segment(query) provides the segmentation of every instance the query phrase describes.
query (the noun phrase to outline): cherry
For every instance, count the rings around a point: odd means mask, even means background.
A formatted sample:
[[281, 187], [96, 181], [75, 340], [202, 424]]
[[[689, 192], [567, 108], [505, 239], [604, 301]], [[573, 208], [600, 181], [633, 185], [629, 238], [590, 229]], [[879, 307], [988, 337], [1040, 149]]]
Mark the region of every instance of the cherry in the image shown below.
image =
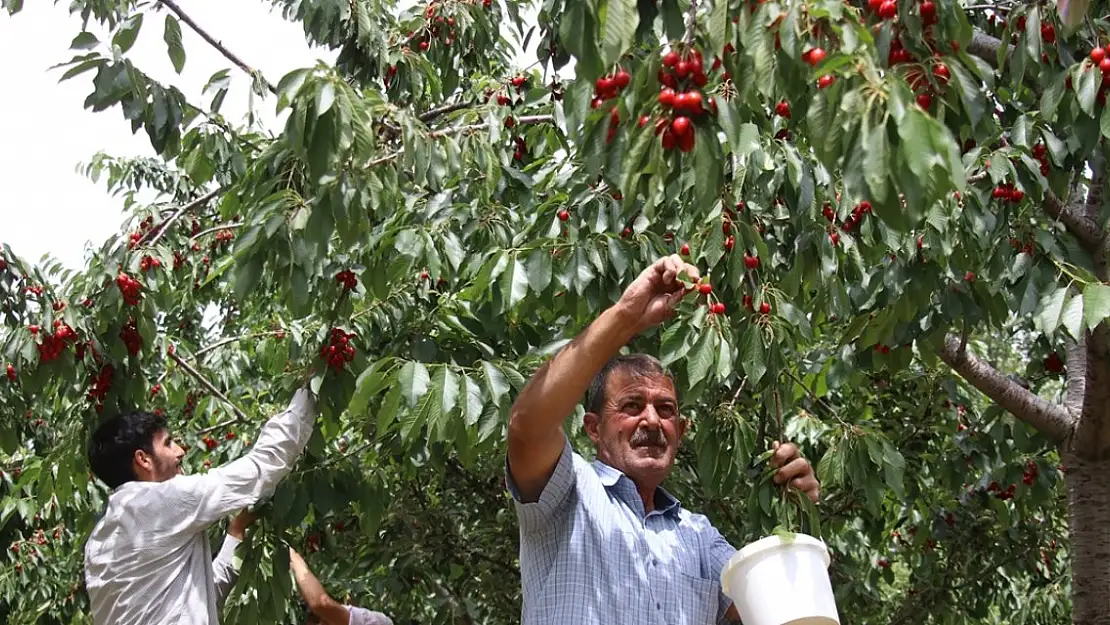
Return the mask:
[[724, 246], [727, 251], [731, 251], [734, 247], [735, 243], [735, 239], [733, 235], [729, 235], [724, 242]]
[[647, 115], [642, 115], [638, 121], [638, 128], [644, 128], [650, 121], [650, 117]]
[[614, 88], [614, 80], [606, 76], [598, 78], [595, 82], [595, 88], [598, 94], [605, 94]]
[[713, 288], [711, 284], [705, 283], [701, 283], [698, 288], [700, 293], [704, 295], [707, 295], [713, 292]]
[[631, 75], [625, 70], [622, 69], [617, 72], [613, 78], [613, 81], [618, 88], [623, 89], [629, 85], [631, 81]]
[[675, 74], [679, 79], [683, 79], [691, 73], [691, 69], [690, 64], [686, 61], [679, 61], [675, 64], [674, 69]]
[[668, 87], [664, 87], [660, 92], [658, 97], [658, 101], [660, 105], [666, 108], [670, 108], [674, 107], [676, 100], [676, 94], [674, 90]]
[[771, 311], [771, 307], [768, 302], [764, 302], [760, 304], [759, 313], [762, 315], [768, 315]]
[[679, 55], [674, 51], [670, 51], [663, 56], [662, 60], [662, 64], [667, 67], [674, 67], [678, 63], [679, 59]]
[[513, 87], [519, 88], [525, 85], [527, 81], [527, 77], [519, 75], [512, 78], [511, 83]]
[[1110, 58], [1104, 58], [1099, 64], [1100, 71], [1104, 74], [1110, 74]]
[[920, 4], [919, 8], [922, 21], [924, 25], [931, 25], [937, 23], [936, 14], [936, 4], [931, 0], [926, 0]]
[[505, 119], [504, 124], [506, 128], [511, 128], [515, 126], [515, 119], [510, 116]]
[[688, 244], [683, 244], [680, 250], [680, 254], [683, 256], [689, 256], [690, 254], [690, 249]]
[[430, 44], [429, 42], [425, 40], [426, 41], [421, 41], [419, 44], [419, 49], [422, 51], [426, 51], [430, 48]]
[[822, 75], [818, 80], [818, 89], [824, 89], [830, 86], [834, 83], [835, 79], [834, 75]]
[[760, 263], [760, 259], [745, 252], [744, 261], [745, 267], [750, 270], [753, 270], [759, 267]]
[[692, 131], [678, 137], [678, 144], [680, 151], [687, 153], [692, 151], [695, 146], [695, 135]]
[[6, 260], [2, 258], [0, 258], [0, 271], [5, 271], [7, 268], [8, 264]]
[[924, 109], [928, 109], [931, 104], [931, 96], [926, 93], [917, 94], [916, 101], [919, 106]]
[[975, 278], [975, 276], [974, 272], [968, 271], [965, 275], [964, 280], [967, 282], [973, 282]]
[[829, 233], [829, 239], [832, 245], [836, 246], [839, 242], [839, 234], [835, 231]]
[[884, 0], [868, 0], [868, 5], [870, 9], [876, 13], [878, 13]]
[[1041, 36], [1043, 41], [1050, 44], [1054, 43], [1056, 39], [1056, 33], [1053, 24], [1042, 24], [1041, 29]]
[[819, 47], [817, 47], [808, 51], [803, 57], [806, 62], [812, 66], [816, 66], [817, 65], [826, 58], [826, 54], [825, 50]]
[[559, 220], [564, 222], [568, 220], [569, 218], [569, 213], [568, 211], [564, 209], [565, 210], [560, 210], [557, 215]]
[[775, 114], [786, 119], [790, 119], [791, 115], [789, 104], [784, 100], [777, 102], [775, 109]]
[[885, 20], [893, 19], [897, 14], [897, 4], [892, 0], [884, 0], [880, 6], [878, 13], [881, 18]]
[[724, 314], [726, 309], [725, 304], [721, 302], [713, 303], [709, 310], [713, 314]]
[[1095, 64], [1099, 64], [1106, 58], [1106, 54], [1105, 50], [1101, 47], [1095, 47], [1090, 51], [1089, 56], [1090, 60]]
[[9, 363], [6, 367], [6, 374], [9, 379], [13, 382], [17, 380], [17, 373], [15, 368], [13, 364]]
[[700, 91], [690, 91], [676, 95], [674, 106], [676, 110], [683, 110], [697, 115], [703, 111], [702, 104], [703, 100]]
[[881, 568], [886, 569], [890, 567], [890, 565], [889, 561], [884, 558], [880, 558], [877, 562], [877, 565]]
[[940, 83], [947, 83], [950, 78], [950, 72], [946, 65], [942, 63], [939, 63], [933, 67], [933, 75]]
[[664, 150], [669, 150], [675, 148], [679, 140], [668, 125], [662, 132], [661, 144]]
[[28, 328], [29, 332], [33, 335], [37, 335], [40, 329], [41, 328], [37, 325], [32, 324], [28, 326]]
[[[1054, 352], [1044, 359], [1043, 365], [1046, 370], [1053, 373], [1058, 373], [1062, 371], [1064, 363], [1058, 354]], [[9, 377], [13, 379], [12, 374], [13, 370], [11, 365], [9, 365]]]
[[691, 125], [689, 118], [682, 116], [678, 116], [671, 123], [671, 131], [680, 139], [688, 135], [690, 135]]

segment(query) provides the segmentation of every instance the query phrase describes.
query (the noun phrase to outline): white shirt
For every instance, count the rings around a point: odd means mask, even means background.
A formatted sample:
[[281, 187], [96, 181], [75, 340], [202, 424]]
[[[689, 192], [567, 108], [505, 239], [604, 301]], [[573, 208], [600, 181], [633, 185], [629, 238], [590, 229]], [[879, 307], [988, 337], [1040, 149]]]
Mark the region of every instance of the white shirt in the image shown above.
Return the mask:
[[349, 625], [394, 625], [392, 620], [387, 616], [381, 612], [373, 611], [358, 607], [350, 606], [345, 606], [350, 616]]
[[286, 410], [267, 421], [250, 451], [241, 458], [201, 475], [180, 475], [164, 482], [127, 482], [111, 494], [103, 516], [94, 527], [85, 548], [85, 576], [94, 625], [219, 625], [219, 607], [235, 580], [230, 557], [238, 540], [226, 540], [218, 558], [214, 562], [205, 529], [223, 518], [272, 495], [277, 485], [289, 472], [311, 436], [315, 417], [315, 403], [308, 390], [299, 388]]

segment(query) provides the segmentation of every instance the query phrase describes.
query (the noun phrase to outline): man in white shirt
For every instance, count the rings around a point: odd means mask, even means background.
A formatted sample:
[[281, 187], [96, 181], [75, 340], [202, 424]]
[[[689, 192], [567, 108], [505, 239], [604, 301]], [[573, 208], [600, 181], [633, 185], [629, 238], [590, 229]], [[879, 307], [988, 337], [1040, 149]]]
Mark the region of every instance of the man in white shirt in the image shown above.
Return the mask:
[[220, 604], [235, 580], [228, 581], [230, 549], [214, 562], [205, 530], [226, 516], [272, 495], [278, 483], [289, 473], [311, 436], [315, 417], [315, 400], [306, 388], [298, 389], [288, 407], [265, 423], [253, 446], [243, 457], [201, 475], [183, 475], [180, 463], [185, 451], [173, 440], [164, 418], [141, 412], [120, 415], [101, 424], [93, 435], [88, 450], [90, 466], [95, 475], [113, 489], [106, 510], [93, 529], [85, 548], [85, 576], [94, 625], [218, 625]]
[[308, 607], [308, 612], [304, 625], [393, 625], [393, 621], [383, 613], [341, 603], [331, 597], [308, 567], [301, 555], [290, 547], [290, 565], [302, 596]]

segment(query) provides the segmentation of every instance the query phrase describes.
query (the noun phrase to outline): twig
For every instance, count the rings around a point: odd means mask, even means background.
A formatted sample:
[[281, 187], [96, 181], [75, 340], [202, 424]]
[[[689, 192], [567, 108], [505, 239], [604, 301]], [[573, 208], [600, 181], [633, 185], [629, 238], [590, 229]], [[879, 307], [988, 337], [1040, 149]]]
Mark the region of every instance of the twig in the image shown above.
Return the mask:
[[174, 0], [159, 0], [159, 2], [175, 13], [180, 20], [184, 22], [207, 42], [219, 51], [222, 55], [249, 75], [258, 77], [271, 93], [277, 94], [276, 88], [265, 79], [259, 71], [254, 70], [199, 26], [191, 17], [186, 14]]
[[206, 235], [223, 230], [242, 227], [243, 223], [234, 223], [230, 224], [225, 224], [204, 230], [191, 237], [189, 242], [192, 242]]
[[467, 108], [473, 105], [473, 102], [467, 100], [441, 106], [427, 111], [417, 116], [419, 120], [426, 123], [433, 120], [439, 116]]
[[245, 413], [241, 410], [218, 389], [195, 369], [181, 358], [176, 352], [167, 354], [190, 375], [211, 393], [230, 407], [230, 408], [239, 420], [244, 421], [248, 420]]
[[241, 340], [259, 338], [267, 336], [276, 335], [279, 331], [264, 332], [241, 336], [230, 337], [204, 347], [193, 353], [193, 356], [199, 361], [202, 355], [218, 348]]
[[[216, 189], [193, 201], [180, 207], [170, 217], [163, 221], [162, 226], [156, 229], [152, 229], [144, 238], [149, 238], [149, 246], [153, 247], [183, 214], [206, 203], [218, 195], [221, 189]], [[139, 245], [147, 244], [145, 240], [140, 240]], [[157, 232], [153, 237], [150, 236]]]
[[[438, 138], [451, 135], [473, 132], [488, 128], [490, 124], [484, 123], [479, 123], [453, 127], [444, 129], [429, 133], [429, 138]], [[515, 118], [516, 123], [528, 125], [533, 124], [552, 123], [555, 118], [551, 115], [533, 115]], [[374, 167], [391, 161], [404, 154], [404, 150], [402, 149], [372, 160], [367, 163], [367, 167]]]
[[197, 432], [198, 435], [202, 435], [240, 423], [245, 422], [244, 419], [236, 418], [229, 419], [215, 425], [202, 429]]
[[[684, 44], [688, 46], [692, 43], [696, 21], [696, 14], [698, 6], [698, 0], [690, 0], [690, 4], [686, 16], [686, 28], [683, 40]], [[717, 1], [724, 1], [722, 0], [714, 0]]]

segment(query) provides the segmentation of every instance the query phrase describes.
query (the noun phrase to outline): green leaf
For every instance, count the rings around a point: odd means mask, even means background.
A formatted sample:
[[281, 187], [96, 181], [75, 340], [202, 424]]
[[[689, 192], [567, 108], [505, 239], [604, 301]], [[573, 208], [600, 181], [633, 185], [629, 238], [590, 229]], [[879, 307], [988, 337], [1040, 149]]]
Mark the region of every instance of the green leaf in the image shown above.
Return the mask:
[[1077, 99], [1081, 110], [1089, 116], [1095, 118], [1095, 108], [1098, 86], [1101, 80], [1101, 74], [1095, 66], [1085, 63], [1080, 63], [1079, 78], [1075, 83]]
[[1103, 137], [1110, 138], [1110, 105], [1103, 108], [1100, 118], [1100, 131]]
[[502, 290], [505, 298], [506, 308], [515, 307], [527, 295], [529, 283], [529, 276], [523, 264], [514, 253], [502, 275]]
[[705, 378], [716, 357], [716, 342], [717, 334], [715, 330], [704, 330], [702, 335], [693, 349], [693, 353], [689, 355], [687, 362], [688, 385], [695, 386]]
[[135, 13], [126, 19], [120, 26], [113, 38], [113, 45], [117, 46], [122, 53], [127, 53], [135, 43], [143, 22], [143, 13]]
[[1024, 36], [1026, 44], [1026, 51], [1031, 62], [1038, 65], [1041, 61], [1041, 35], [1040, 31], [1041, 25], [1039, 9], [1036, 5], [1030, 5], [1029, 10], [1026, 14], [1026, 23]]
[[495, 404], [500, 404], [503, 398], [507, 396], [510, 387], [503, 373], [492, 363], [488, 361], [483, 361], [482, 366], [487, 390]]
[[760, 329], [757, 324], [750, 323], [744, 335], [741, 348], [741, 364], [752, 385], [758, 384], [767, 369], [764, 358], [764, 347]]
[[391, 381], [391, 376], [387, 375], [387, 366], [392, 362], [392, 358], [384, 358], [375, 362], [364, 370], [357, 379], [355, 392], [352, 396], [347, 408], [348, 412], [355, 418], [360, 418], [364, 416], [370, 399], [389, 385]]
[[258, 257], [254, 256], [244, 262], [240, 261], [236, 266], [234, 278], [234, 288], [236, 299], [240, 302], [244, 302], [252, 293], [258, 285], [261, 278], [263, 263]]
[[1066, 72], [1059, 72], [1044, 90], [1041, 96], [1040, 105], [1042, 116], [1049, 121], [1055, 121], [1057, 108], [1062, 100], [1066, 90], [1066, 82], [1068, 77]]
[[1040, 309], [1034, 318], [1035, 324], [1041, 331], [1051, 335], [1059, 325], [1067, 291], [1067, 287], [1061, 287], [1056, 289], [1053, 293], [1042, 301]]
[[631, 45], [637, 28], [639, 24], [639, 13], [637, 9], [635, 0], [605, 0], [602, 9], [604, 13], [602, 59], [602, 66], [608, 67], [617, 62], [626, 49]]
[[956, 61], [946, 64], [949, 68], [961, 101], [971, 123], [972, 127], [976, 127], [986, 111], [987, 102], [981, 91], [981, 83], [970, 75], [960, 62]]
[[1085, 322], [1088, 329], [1092, 330], [1099, 324], [1105, 321], [1110, 315], [1110, 286], [1099, 283], [1090, 283], [1083, 289], [1083, 305]]
[[872, 128], [870, 114], [864, 114], [860, 130], [861, 134], [860, 139], [862, 144], [869, 148], [864, 151], [863, 160], [863, 174], [872, 198], [876, 202], [883, 203], [887, 202], [888, 182], [888, 169], [890, 164], [887, 155], [888, 142], [885, 124], [885, 118], [881, 125]]
[[175, 16], [171, 14], [166, 14], [164, 33], [163, 39], [167, 46], [167, 52], [176, 73], [180, 74], [183, 70], [185, 64], [186, 58], [185, 52], [182, 43], [182, 35], [179, 23]]
[[713, 54], [720, 54], [726, 44], [727, 28], [729, 19], [728, 10], [729, 0], [712, 0], [712, 6], [706, 23], [710, 48]]
[[329, 111], [335, 101], [335, 86], [330, 82], [322, 82], [316, 92], [316, 116], [319, 118]]
[[100, 42], [96, 36], [89, 32], [81, 32], [71, 41], [70, 49], [77, 50], [88, 50], [93, 48], [100, 44]]
[[1081, 295], [1077, 294], [1071, 297], [1065, 306], [1061, 315], [1061, 323], [1071, 336], [1076, 339], [1080, 338], [1083, 326], [1083, 317], [1084, 299]]
[[411, 408], [419, 399], [426, 394], [430, 380], [429, 373], [424, 364], [414, 361], [408, 361], [401, 369], [397, 377], [403, 397]]
[[481, 388], [478, 383], [464, 373], [460, 378], [459, 393], [462, 397], [463, 402], [462, 407], [463, 418], [467, 427], [473, 427], [479, 422], [483, 409], [483, 398]]

